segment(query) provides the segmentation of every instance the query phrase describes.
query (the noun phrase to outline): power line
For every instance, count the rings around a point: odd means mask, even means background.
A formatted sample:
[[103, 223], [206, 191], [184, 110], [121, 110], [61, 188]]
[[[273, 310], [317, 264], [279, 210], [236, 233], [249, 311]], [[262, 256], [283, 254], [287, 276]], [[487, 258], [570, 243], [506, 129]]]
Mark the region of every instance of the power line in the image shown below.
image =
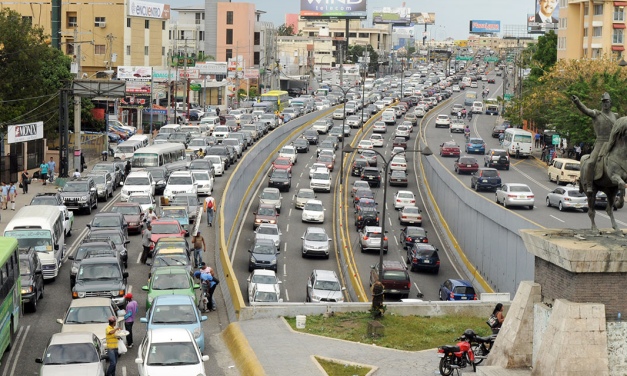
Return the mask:
[[8, 100], [0, 101], [0, 104], [3, 103], [15, 102], [27, 100], [36, 99], [41, 98], [54, 96], [59, 94], [57, 93], [52, 93], [54, 94], [45, 95], [34, 97], [24, 98], [20, 99]]
[[55, 98], [60, 94], [56, 92], [56, 94], [46, 101], [42, 103], [42, 104], [30, 111], [16, 117], [1, 124], [0, 125], [3, 126], [25, 117], [26, 116], [34, 112]]

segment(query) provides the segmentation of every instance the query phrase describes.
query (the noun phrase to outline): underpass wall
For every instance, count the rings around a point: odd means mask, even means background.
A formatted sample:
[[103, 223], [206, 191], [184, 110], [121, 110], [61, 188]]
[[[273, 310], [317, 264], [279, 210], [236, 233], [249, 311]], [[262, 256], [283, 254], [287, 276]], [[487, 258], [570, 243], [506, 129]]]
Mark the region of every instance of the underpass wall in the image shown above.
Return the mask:
[[435, 156], [422, 157], [422, 164], [429, 193], [437, 204], [436, 210], [441, 215], [442, 225], [450, 230], [457, 243], [452, 250], [457, 260], [469, 273], [470, 280], [476, 285], [473, 273], [479, 273], [495, 292], [508, 292], [514, 296], [521, 281], [534, 279], [534, 258], [527, 250], [519, 234], [519, 229], [536, 229], [540, 228], [515, 212], [519, 210], [530, 210], [517, 208], [510, 211], [469, 189], [470, 176], [459, 175], [460, 181], [456, 176], [451, 174]]

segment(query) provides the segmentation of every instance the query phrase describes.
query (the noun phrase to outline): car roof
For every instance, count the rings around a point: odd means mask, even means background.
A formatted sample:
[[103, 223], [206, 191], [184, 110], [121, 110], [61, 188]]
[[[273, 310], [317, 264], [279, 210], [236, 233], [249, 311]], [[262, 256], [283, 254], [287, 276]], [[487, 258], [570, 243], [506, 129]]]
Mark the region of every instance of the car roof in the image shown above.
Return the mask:
[[134, 202], [119, 202], [112, 205], [115, 207], [139, 207], [139, 204]]
[[94, 333], [87, 331], [77, 331], [75, 332], [65, 332], [57, 333], [53, 334], [51, 339], [49, 345], [68, 344], [85, 343], [93, 343]]
[[318, 227], [307, 227], [306, 232], [311, 233], [322, 233], [326, 234], [326, 230], [324, 228]]
[[118, 218], [123, 214], [116, 212], [99, 212], [101, 213], [97, 213], [94, 217], [98, 216], [99, 217], [118, 217]]
[[151, 223], [153, 227], [156, 224], [179, 224], [179, 221], [175, 219], [157, 219], [159, 220], [153, 220]]
[[117, 257], [99, 257], [97, 258], [91, 258], [85, 259], [81, 261], [81, 267], [82, 265], [91, 264], [114, 264], [119, 265], [119, 261]]
[[313, 273], [316, 275], [316, 279], [319, 279], [333, 281], [339, 281], [334, 271], [330, 270], [313, 269]]
[[322, 201], [320, 200], [313, 199], [309, 199], [309, 200], [305, 202], [307, 203], [318, 204], [322, 205]]
[[380, 233], [382, 232], [382, 228], [379, 226], [365, 226], [364, 228], [364, 232], [369, 232]]
[[176, 172], [172, 172], [171, 177], [174, 176], [190, 176], [191, 174], [191, 172], [189, 171], [174, 171]]
[[279, 228], [277, 224], [264, 223], [260, 223], [258, 227], [258, 228], [263, 227]]
[[89, 297], [81, 299], [75, 299], [71, 301], [70, 308], [75, 307], [95, 307], [104, 306], [111, 307], [111, 298]]
[[404, 190], [400, 190], [396, 193], [398, 194], [403, 193], [408, 193], [413, 195], [413, 192], [412, 191]]
[[193, 341], [193, 336], [192, 338], [191, 333], [188, 329], [172, 327], [167, 328], [151, 329], [147, 330], [151, 338], [151, 343], [157, 343], [180, 342], [189, 342]]
[[460, 286], [473, 287], [472, 285], [469, 281], [457, 279], [450, 279], [450, 280], [454, 287]]
[[479, 170], [482, 171], [496, 171], [498, 170], [494, 168], [480, 167]]
[[259, 204], [259, 208], [265, 208], [276, 209], [276, 205], [275, 204], [271, 204], [261, 203]]
[[148, 176], [149, 172], [150, 171], [135, 171], [130, 173], [127, 178], [130, 177], [144, 177]]
[[159, 304], [166, 305], [178, 305], [182, 304], [189, 305], [193, 305], [194, 303], [191, 296], [187, 295], [173, 294], [175, 295], [161, 295], [156, 297], [152, 305], [155, 306]]
[[276, 272], [266, 269], [254, 269], [252, 273], [252, 274], [256, 275], [275, 276], [276, 278]]
[[406, 269], [403, 264], [399, 261], [393, 260], [384, 260], [383, 263], [383, 268], [385, 269], [402, 270], [406, 270]]

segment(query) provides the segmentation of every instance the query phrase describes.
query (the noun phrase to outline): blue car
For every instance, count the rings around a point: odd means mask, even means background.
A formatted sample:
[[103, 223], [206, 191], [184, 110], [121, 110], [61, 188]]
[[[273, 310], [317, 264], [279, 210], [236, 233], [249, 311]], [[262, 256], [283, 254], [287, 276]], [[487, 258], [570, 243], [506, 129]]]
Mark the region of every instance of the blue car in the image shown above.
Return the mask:
[[437, 248], [430, 244], [416, 243], [407, 250], [407, 264], [412, 272], [422, 270], [431, 272], [435, 274], [438, 274], [440, 266], [440, 261]]
[[470, 282], [463, 280], [453, 279], [449, 279], [440, 286], [439, 296], [440, 300], [452, 301], [453, 300], [477, 300], [477, 296], [473, 286]]
[[485, 154], [486, 146], [484, 140], [480, 138], [470, 138], [469, 142], [465, 145], [466, 152], [470, 154], [471, 153]]
[[201, 323], [207, 320], [207, 316], [202, 316], [195, 304], [193, 297], [185, 295], [163, 295], [155, 297], [151, 307], [147, 312], [145, 318], [140, 318], [140, 322], [147, 324], [147, 331], [151, 329], [170, 328], [180, 328], [187, 329], [192, 333], [201, 352], [204, 353], [204, 334]]

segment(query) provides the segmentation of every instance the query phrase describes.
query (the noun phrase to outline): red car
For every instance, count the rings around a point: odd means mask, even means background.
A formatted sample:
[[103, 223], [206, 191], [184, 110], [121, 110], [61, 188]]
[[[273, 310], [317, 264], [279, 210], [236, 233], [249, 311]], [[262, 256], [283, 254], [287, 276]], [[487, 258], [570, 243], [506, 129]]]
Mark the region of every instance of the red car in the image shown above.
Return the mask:
[[144, 214], [141, 209], [138, 203], [120, 202], [113, 205], [110, 212], [117, 212], [123, 215], [125, 220], [128, 224], [128, 232], [141, 233], [143, 225], [143, 220]]
[[491, 84], [495, 84], [495, 79], [488, 79], [488, 83]]
[[474, 157], [468, 156], [462, 156], [456, 160], [454, 167], [456, 174], [468, 173], [472, 173], [478, 171], [479, 165], [477, 161]]
[[395, 137], [393, 141], [393, 144], [392, 148], [397, 147], [401, 147], [404, 149], [408, 148], [407, 147], [407, 142], [405, 138], [403, 137]]
[[455, 142], [449, 141], [444, 143], [443, 143], [440, 148], [440, 156], [455, 156], [459, 157], [460, 155], [460, 148]]
[[325, 164], [328, 170], [332, 172], [333, 170], [334, 164], [333, 157], [325, 155], [324, 155], [317, 157], [316, 163], [320, 163]]
[[151, 222], [152, 229], [151, 242], [151, 252], [153, 251], [154, 245], [160, 238], [167, 237], [177, 237], [182, 238], [188, 236], [188, 232], [183, 229], [179, 224], [178, 220], [172, 219], [159, 219]]
[[273, 169], [275, 170], [279, 169], [280, 170], [286, 170], [286, 171], [291, 173], [292, 165], [290, 158], [280, 157], [273, 162]]

